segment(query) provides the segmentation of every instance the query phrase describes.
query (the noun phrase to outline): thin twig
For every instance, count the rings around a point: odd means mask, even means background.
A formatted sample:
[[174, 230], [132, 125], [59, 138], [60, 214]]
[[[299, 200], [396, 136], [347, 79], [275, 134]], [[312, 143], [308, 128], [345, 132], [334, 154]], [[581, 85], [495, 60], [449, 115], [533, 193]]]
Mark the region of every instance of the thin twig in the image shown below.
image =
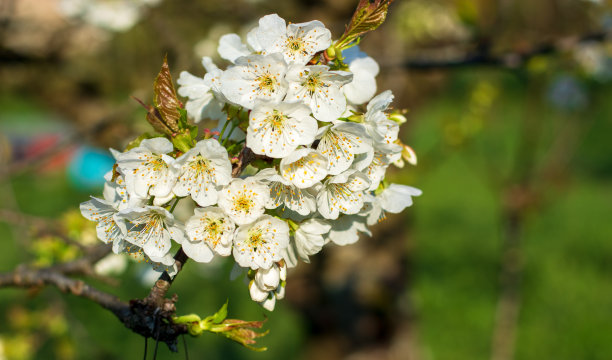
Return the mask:
[[73, 279], [58, 271], [50, 270], [50, 268], [36, 269], [19, 268], [13, 272], [0, 274], [0, 287], [21, 287], [25, 288], [38, 287], [49, 285], [53, 285], [63, 292], [68, 293], [91, 300], [114, 313], [119, 318], [125, 317], [129, 311], [129, 304], [121, 301], [115, 296], [99, 290], [87, 284], [81, 280]]
[[[432, 70], [471, 67], [477, 66], [480, 67], [486, 66], [503, 68], [508, 69], [515, 69], [523, 67], [533, 58], [537, 56], [559, 53], [573, 48], [580, 44], [596, 42], [604, 42], [608, 40], [608, 33], [604, 32], [597, 32], [595, 33], [558, 39], [548, 43], [542, 43], [526, 51], [517, 51], [500, 54], [493, 54], [489, 46], [476, 46], [477, 50], [470, 52], [463, 56], [457, 58], [440, 60], [424, 59], [409, 59], [397, 64], [387, 64], [391, 66], [407, 68], [411, 70]], [[474, 47], [471, 45], [466, 45], [465, 48]]]

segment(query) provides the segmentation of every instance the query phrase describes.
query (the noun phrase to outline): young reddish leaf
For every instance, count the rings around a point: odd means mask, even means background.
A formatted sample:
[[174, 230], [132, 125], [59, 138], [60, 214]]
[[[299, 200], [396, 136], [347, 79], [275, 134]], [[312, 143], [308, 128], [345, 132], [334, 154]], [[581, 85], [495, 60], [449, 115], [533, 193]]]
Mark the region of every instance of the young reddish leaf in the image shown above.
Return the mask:
[[360, 0], [356, 10], [352, 17], [350, 22], [343, 35], [337, 43], [336, 46], [340, 51], [355, 41], [362, 35], [377, 28], [385, 21], [388, 10], [388, 7], [392, 0], [375, 0], [371, 2], [368, 0]]
[[168, 135], [172, 136], [174, 132], [173, 129], [169, 128], [165, 123], [161, 116], [160, 112], [153, 106], [147, 105], [141, 100], [133, 96], [131, 97], [141, 105], [141, 106], [147, 110], [146, 120], [147, 120], [157, 132]]
[[154, 82], [154, 104], [166, 126], [174, 132], [179, 132], [179, 123], [181, 116], [180, 110], [181, 104], [177, 97], [170, 72], [166, 57], [165, 56], [161, 69]]
[[258, 348], [251, 345], [256, 343], [255, 339], [267, 335], [269, 331], [259, 332], [252, 329], [261, 329], [265, 321], [247, 321], [236, 319], [226, 319], [220, 324], [214, 325], [209, 331], [218, 333], [231, 340], [235, 341], [248, 348], [255, 351], [266, 351], [267, 347], [262, 347]]

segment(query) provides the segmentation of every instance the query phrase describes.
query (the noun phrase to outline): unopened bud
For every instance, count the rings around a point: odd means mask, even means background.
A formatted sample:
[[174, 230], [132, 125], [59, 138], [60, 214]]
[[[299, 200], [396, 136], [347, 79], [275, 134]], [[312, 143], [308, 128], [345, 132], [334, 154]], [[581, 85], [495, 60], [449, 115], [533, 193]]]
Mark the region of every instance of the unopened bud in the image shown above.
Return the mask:
[[396, 110], [391, 113], [388, 116], [389, 119], [399, 124], [400, 125], [406, 122], [407, 120], [405, 116], [403, 115], [408, 111], [404, 110]]
[[412, 165], [416, 166], [417, 164], [417, 158], [416, 154], [413, 149], [409, 146], [404, 144], [402, 144], [403, 149], [402, 150], [402, 157], [404, 160]]
[[335, 47], [334, 46], [330, 46], [326, 51], [326, 54], [329, 60], [331, 60], [335, 59], [337, 55], [337, 51]]

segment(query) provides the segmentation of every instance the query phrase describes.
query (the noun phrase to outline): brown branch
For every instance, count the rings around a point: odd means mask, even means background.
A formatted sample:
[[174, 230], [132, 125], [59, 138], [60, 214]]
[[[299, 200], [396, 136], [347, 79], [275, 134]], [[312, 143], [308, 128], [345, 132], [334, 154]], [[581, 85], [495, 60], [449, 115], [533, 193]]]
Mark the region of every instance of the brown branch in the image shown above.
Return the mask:
[[5, 222], [14, 224], [18, 226], [26, 226], [30, 225], [42, 227], [47, 227], [51, 222], [51, 220], [46, 218], [28, 214], [17, 211], [10, 209], [4, 208], [0, 208], [0, 218]]
[[[165, 297], [170, 287], [174, 280], [167, 272], [163, 272], [152, 288], [148, 296], [143, 301], [149, 304], [153, 304], [161, 308], [173, 311], [175, 299], [170, 303]], [[174, 257], [177, 268], [177, 272], [176, 277], [181, 270], [188, 258], [181, 247]]]
[[81, 280], [71, 278], [57, 271], [50, 270], [50, 268], [36, 269], [29, 269], [21, 267], [13, 272], [0, 274], [0, 287], [18, 287], [25, 288], [40, 287], [50, 285], [57, 287], [60, 291], [82, 297], [90, 300], [109, 310], [119, 318], [125, 317], [129, 312], [129, 305], [121, 301], [115, 296], [99, 290], [88, 285]]
[[[172, 324], [171, 318], [175, 311], [176, 295], [171, 299], [164, 299], [172, 281], [166, 273], [158, 280], [148, 296], [142, 300], [132, 300], [128, 303], [122, 301], [115, 296], [90, 286], [82, 280], [72, 278], [68, 275], [94, 275], [92, 268], [94, 264], [110, 252], [110, 246], [106, 244], [89, 248], [85, 256], [77, 260], [44, 268], [29, 268], [21, 266], [12, 272], [0, 274], [0, 287], [37, 288], [45, 286], [54, 286], [63, 292], [90, 300], [110, 311], [129, 329], [146, 338], [150, 337], [166, 343], [171, 350], [176, 351], [177, 337], [188, 332], [185, 325]], [[179, 271], [187, 257], [180, 249], [175, 257]]]
[[521, 143], [516, 148], [515, 163], [511, 172], [508, 185], [502, 194], [502, 204], [501, 221], [503, 225], [502, 254], [500, 273], [500, 287], [491, 342], [491, 360], [513, 360], [515, 352], [522, 298], [522, 280], [524, 268], [523, 262], [522, 245], [525, 240], [523, 232], [526, 215], [535, 205], [538, 200], [533, 188], [537, 180], [536, 175], [539, 164], [535, 161], [538, 148], [542, 142], [542, 136], [544, 129], [543, 123], [532, 115], [538, 113], [534, 110], [539, 100], [536, 95], [540, 93], [541, 89], [538, 85], [532, 85], [526, 95], [526, 109], [520, 126], [521, 136]]
[[243, 170], [255, 159], [255, 155], [249, 147], [244, 146], [240, 153], [238, 157], [238, 162], [234, 166], [232, 170], [232, 177], [238, 177]]
[[465, 46], [465, 48], [475, 47], [477, 49], [467, 53], [462, 57], [451, 59], [438, 60], [424, 59], [409, 59], [395, 65], [413, 70], [431, 70], [473, 67], [477, 66], [480, 67], [489, 66], [510, 69], [516, 69], [524, 67], [531, 59], [537, 56], [554, 54], [566, 51], [575, 47], [581, 44], [595, 42], [604, 42], [608, 40], [608, 33], [604, 32], [595, 33], [578, 36], [567, 37], [534, 46], [530, 49], [525, 51], [516, 51], [499, 54], [495, 54], [491, 52], [491, 46], [485, 44]]
[[72, 261], [51, 266], [44, 269], [44, 271], [60, 273], [66, 275], [91, 275], [94, 273], [93, 269], [93, 265], [103, 258], [111, 252], [111, 248], [109, 244], [102, 244], [99, 245], [81, 248], [86, 254], [82, 257], [73, 261]]
[[496, 311], [494, 331], [493, 331], [491, 352], [491, 360], [509, 360], [514, 358], [514, 353], [516, 341], [517, 326], [517, 322], [520, 310], [521, 295], [522, 259], [520, 246], [521, 242], [523, 223], [521, 209], [512, 209], [505, 215], [503, 253], [500, 278], [501, 288]]

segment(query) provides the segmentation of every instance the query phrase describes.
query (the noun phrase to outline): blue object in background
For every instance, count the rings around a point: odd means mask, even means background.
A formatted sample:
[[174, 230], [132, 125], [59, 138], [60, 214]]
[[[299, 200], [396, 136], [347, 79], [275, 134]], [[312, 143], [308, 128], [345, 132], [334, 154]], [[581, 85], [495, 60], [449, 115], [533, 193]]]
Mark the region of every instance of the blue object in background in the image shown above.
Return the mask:
[[115, 162], [114, 158], [105, 150], [94, 148], [88, 146], [84, 146], [76, 151], [69, 164], [67, 170], [70, 181], [74, 186], [80, 190], [101, 190], [105, 182], [104, 175], [111, 170]]
[[365, 52], [361, 51], [358, 45], [354, 46], [342, 51], [342, 56], [344, 57], [344, 61], [346, 64], [350, 64], [355, 59], [368, 57], [368, 56]]
[[563, 111], [575, 111], [584, 109], [588, 104], [588, 96], [585, 88], [575, 77], [568, 75], [560, 75], [549, 86], [547, 96], [550, 103], [556, 108]]

